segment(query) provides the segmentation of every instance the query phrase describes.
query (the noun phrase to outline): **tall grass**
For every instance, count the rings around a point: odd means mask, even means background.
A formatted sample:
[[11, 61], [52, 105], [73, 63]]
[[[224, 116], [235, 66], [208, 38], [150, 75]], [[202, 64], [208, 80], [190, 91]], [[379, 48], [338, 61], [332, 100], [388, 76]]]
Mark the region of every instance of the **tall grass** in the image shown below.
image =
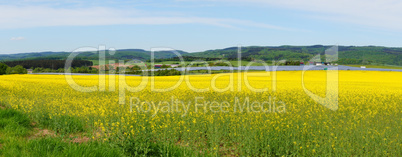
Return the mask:
[[[12, 157], [13, 156], [91, 156], [95, 157], [102, 156], [108, 156], [112, 157], [117, 156], [127, 156], [123, 153], [123, 149], [115, 145], [103, 142], [95, 141], [79, 144], [69, 142], [59, 136], [55, 137], [33, 137], [35, 133], [31, 125], [31, 121], [27, 115], [13, 109], [0, 109], [0, 156]], [[46, 126], [50, 126], [58, 130], [61, 126], [55, 124], [59, 123], [51, 120], [41, 122], [47, 122]], [[64, 117], [59, 119], [61, 119], [70, 124], [69, 126], [62, 126], [67, 128], [72, 126], [76, 121], [68, 120]], [[65, 133], [78, 130], [77, 129], [69, 130], [61, 129]]]

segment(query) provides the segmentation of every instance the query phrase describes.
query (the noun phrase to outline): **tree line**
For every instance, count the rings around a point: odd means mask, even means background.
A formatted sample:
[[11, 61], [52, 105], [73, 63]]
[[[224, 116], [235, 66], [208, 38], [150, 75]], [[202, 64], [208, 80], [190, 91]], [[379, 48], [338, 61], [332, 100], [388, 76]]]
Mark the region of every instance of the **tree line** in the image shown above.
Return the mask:
[[[98, 69], [90, 67], [86, 67], [84, 66], [82, 67], [70, 67], [69, 69], [71, 73], [97, 73], [99, 72]], [[33, 69], [33, 73], [64, 73], [65, 71], [65, 69], [63, 68], [56, 69], [44, 68], [38, 67]]]
[[[199, 60], [206, 61], [211, 61], [220, 60], [223, 58], [218, 58], [204, 57], [200, 57], [186, 56], [182, 56], [183, 60], [186, 61], [201, 61]], [[173, 57], [171, 58], [155, 59], [154, 60], [155, 62], [172, 61], [181, 61], [179, 57]], [[147, 62], [151, 62], [151, 60], [147, 60]]]
[[0, 75], [11, 74], [27, 74], [27, 69], [23, 68], [21, 65], [17, 65], [13, 67], [9, 67], [9, 66], [3, 63], [0, 63]]
[[[19, 65], [20, 65], [24, 68], [28, 69], [41, 68], [57, 69], [64, 68], [65, 66], [66, 60], [22, 60], [20, 61], [7, 61], [3, 63], [7, 65], [7, 66], [12, 67]], [[93, 65], [92, 61], [82, 60], [73, 60], [71, 66], [74, 67], [92, 66]]]

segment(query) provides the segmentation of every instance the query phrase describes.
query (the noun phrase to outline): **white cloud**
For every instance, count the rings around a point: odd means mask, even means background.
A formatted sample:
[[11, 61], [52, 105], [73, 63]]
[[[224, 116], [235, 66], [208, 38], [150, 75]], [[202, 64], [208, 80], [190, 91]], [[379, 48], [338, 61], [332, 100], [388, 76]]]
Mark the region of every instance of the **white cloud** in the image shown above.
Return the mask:
[[20, 40], [25, 40], [25, 38], [23, 37], [13, 37], [9, 40], [17, 41]]
[[[307, 11], [308, 15], [319, 20], [326, 20], [344, 23], [350, 23], [377, 28], [397, 30], [402, 31], [402, 1], [398, 0], [208, 0], [211, 2], [225, 2], [224, 4], [244, 4], [254, 5], [259, 7], [263, 6], [270, 7], [283, 8], [293, 10]], [[198, 0], [179, 0], [182, 1], [200, 1]]]
[[243, 26], [282, 30], [293, 30], [288, 28], [250, 21], [238, 20], [239, 19], [217, 18], [185, 16], [169, 16], [163, 15], [161, 16], [148, 14], [138, 10], [125, 10], [102, 7], [97, 7], [73, 9], [59, 9], [43, 6], [0, 6], [0, 29], [15, 28], [43, 27], [50, 26], [80, 26], [103, 25], [115, 25], [119, 24], [140, 25], [156, 25], [179, 24], [202, 24], [222, 27], [231, 28], [238, 28]]

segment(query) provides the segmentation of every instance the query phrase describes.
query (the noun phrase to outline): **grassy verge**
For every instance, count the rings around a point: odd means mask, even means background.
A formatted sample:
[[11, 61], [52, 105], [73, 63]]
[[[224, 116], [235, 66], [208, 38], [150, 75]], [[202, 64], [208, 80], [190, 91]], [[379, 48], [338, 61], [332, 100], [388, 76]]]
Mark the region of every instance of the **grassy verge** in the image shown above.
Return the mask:
[[0, 156], [86, 156], [159, 156], [182, 156], [195, 155], [191, 150], [174, 145], [168, 146], [159, 143], [143, 141], [138, 143], [138, 139], [127, 139], [103, 140], [84, 138], [87, 136], [91, 136], [91, 132], [78, 118], [65, 116], [59, 117], [50, 117], [45, 115], [33, 122], [29, 116], [17, 110], [11, 109], [0, 105]]
[[[64, 134], [80, 131], [82, 130], [78, 129], [81, 124], [77, 126], [73, 126], [77, 121], [64, 118], [60, 118], [72, 126], [55, 125], [60, 123], [59, 122], [44, 119], [42, 124], [34, 124], [27, 115], [16, 110], [3, 107], [1, 107], [0, 112], [0, 156], [125, 156], [122, 149], [114, 146], [110, 144], [97, 141], [81, 142], [70, 141], [66, 136], [61, 136]], [[55, 129], [56, 131], [49, 130], [41, 128], [43, 126]], [[63, 133], [52, 133], [59, 130]], [[75, 128], [75, 130], [67, 129], [64, 128]]]

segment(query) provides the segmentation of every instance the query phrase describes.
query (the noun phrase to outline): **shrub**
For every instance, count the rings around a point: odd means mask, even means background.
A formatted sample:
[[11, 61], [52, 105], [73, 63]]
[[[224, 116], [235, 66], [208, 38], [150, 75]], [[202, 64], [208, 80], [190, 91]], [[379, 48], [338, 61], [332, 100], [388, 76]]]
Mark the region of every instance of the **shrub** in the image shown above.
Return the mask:
[[27, 70], [20, 65], [18, 65], [14, 67], [8, 67], [6, 71], [6, 74], [27, 74]]
[[6, 64], [2, 63], [0, 63], [0, 75], [2, 75], [6, 74], [6, 71], [8, 67]]

